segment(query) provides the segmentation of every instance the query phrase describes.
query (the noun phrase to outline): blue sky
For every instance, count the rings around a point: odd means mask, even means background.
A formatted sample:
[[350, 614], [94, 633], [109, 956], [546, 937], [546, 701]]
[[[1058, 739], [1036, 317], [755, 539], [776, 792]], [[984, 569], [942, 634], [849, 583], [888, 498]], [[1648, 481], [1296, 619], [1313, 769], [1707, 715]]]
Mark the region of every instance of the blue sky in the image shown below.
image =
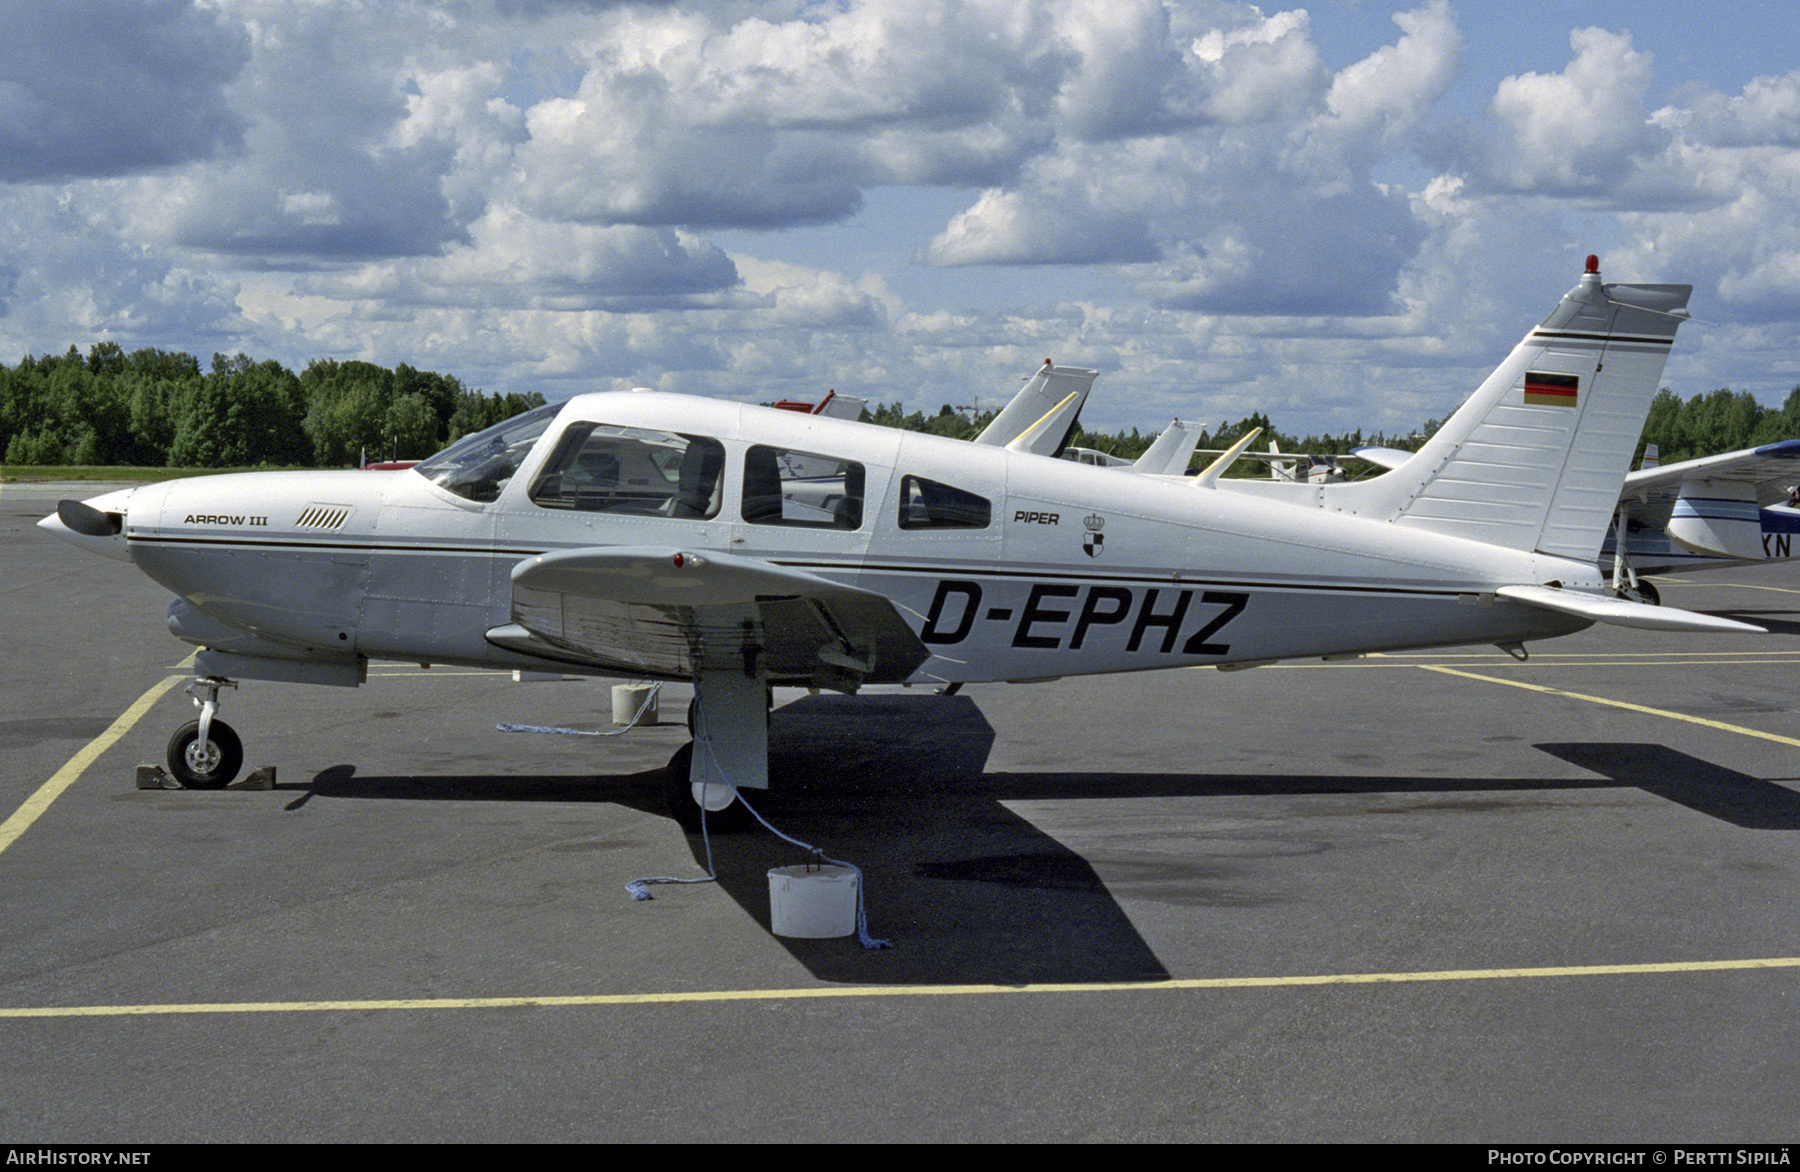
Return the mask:
[[1683, 329], [1665, 381], [1684, 396], [1728, 385], [1777, 404], [1800, 380], [1800, 38], [1791, 4], [1333, 2], [1287, 7], [1208, 0], [842, 0], [836, 3], [618, 3], [605, 0], [26, 0], [10, 9], [0, 71], [0, 357], [97, 342], [279, 358], [356, 357], [441, 370], [488, 389], [570, 393], [641, 385], [753, 401], [838, 390], [915, 407], [1001, 400], [1045, 357], [1102, 371], [1086, 416], [1091, 425], [1153, 429], [1175, 416], [1212, 423], [1263, 410], [1285, 431], [1404, 430], [1453, 408], [1599, 252], [1607, 279], [1694, 283], [1694, 323]]

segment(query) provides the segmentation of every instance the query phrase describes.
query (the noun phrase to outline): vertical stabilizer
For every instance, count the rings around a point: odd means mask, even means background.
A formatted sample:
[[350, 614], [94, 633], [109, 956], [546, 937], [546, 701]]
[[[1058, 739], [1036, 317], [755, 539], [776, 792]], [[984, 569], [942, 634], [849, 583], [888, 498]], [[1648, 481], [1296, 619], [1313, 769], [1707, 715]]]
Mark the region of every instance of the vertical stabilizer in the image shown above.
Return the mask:
[[1443, 427], [1410, 460], [1368, 484], [1370, 496], [1357, 499], [1354, 510], [1363, 515], [1384, 515], [1397, 523], [1502, 546], [1588, 560], [1597, 557], [1677, 329], [1684, 319], [1691, 286], [1602, 284], [1596, 259], [1590, 256], [1587, 272], [1542, 324], [1535, 328]]
[[1132, 466], [1132, 470], [1141, 474], [1175, 476], [1184, 475], [1205, 429], [1203, 425], [1175, 419], [1164, 429]]
[[1059, 454], [1072, 434], [1081, 408], [1097, 375], [1096, 371], [1053, 365], [1048, 359], [973, 442], [1052, 456]]

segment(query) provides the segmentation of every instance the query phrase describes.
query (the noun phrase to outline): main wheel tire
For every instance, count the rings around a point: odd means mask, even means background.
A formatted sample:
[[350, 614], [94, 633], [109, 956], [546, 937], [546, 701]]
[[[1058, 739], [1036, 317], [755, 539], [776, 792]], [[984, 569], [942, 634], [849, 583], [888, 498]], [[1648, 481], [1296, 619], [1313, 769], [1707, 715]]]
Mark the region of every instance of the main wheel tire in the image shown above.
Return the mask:
[[[691, 741], [682, 745], [670, 759], [665, 784], [665, 795], [671, 816], [689, 833], [700, 833], [702, 828], [702, 809], [693, 796], [691, 780], [692, 758], [695, 746]], [[730, 805], [721, 810], [704, 811], [705, 827], [708, 834], [730, 833], [745, 829], [753, 820], [753, 816], [743, 802], [734, 797]]]
[[192, 721], [178, 728], [168, 743], [167, 760], [170, 771], [185, 788], [202, 789], [216, 789], [224, 787], [234, 780], [243, 763], [243, 750], [239, 737], [229, 725], [216, 719], [211, 722], [207, 743], [200, 742], [198, 721]]

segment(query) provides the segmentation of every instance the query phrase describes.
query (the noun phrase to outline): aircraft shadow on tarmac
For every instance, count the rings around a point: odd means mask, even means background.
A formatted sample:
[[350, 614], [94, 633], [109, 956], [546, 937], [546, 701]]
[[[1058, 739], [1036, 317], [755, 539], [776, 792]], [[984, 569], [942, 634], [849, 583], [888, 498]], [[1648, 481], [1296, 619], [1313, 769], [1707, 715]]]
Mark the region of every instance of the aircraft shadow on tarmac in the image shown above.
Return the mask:
[[1800, 634], [1800, 620], [1779, 618], [1775, 616], [1793, 615], [1797, 612], [1790, 609], [1765, 609], [1730, 608], [1707, 611], [1705, 613], [1749, 623], [1765, 628], [1770, 634], [1791, 636]]
[[1800, 830], [1800, 793], [1774, 782], [1739, 773], [1656, 743], [1539, 743], [1536, 748], [1609, 779], [1609, 784], [1633, 786], [1664, 799], [1744, 829]]
[[[872, 934], [895, 939], [893, 951], [865, 952], [851, 939], [781, 941], [816, 977], [837, 982], [1010, 984], [1158, 980], [1169, 975], [1086, 859], [1005, 807], [1010, 801], [1320, 794], [1558, 792], [1631, 786], [1735, 825], [1755, 829], [1800, 829], [1800, 793], [1652, 744], [1543, 744], [1535, 747], [1598, 776], [1591, 779], [1399, 777], [1105, 773], [989, 773], [985, 769], [995, 732], [968, 697], [886, 695], [865, 697], [812, 696], [778, 710], [771, 724], [771, 790], [751, 798], [774, 826], [863, 868], [870, 895]], [[619, 776], [455, 777], [355, 777], [353, 767], [339, 765], [316, 776], [305, 795], [413, 800], [607, 801], [662, 814], [664, 774], [660, 769]], [[718, 884], [758, 923], [770, 927], [767, 870], [806, 861], [803, 851], [758, 829], [712, 838]], [[1237, 881], [1233, 859], [1147, 863], [1133, 870], [1132, 887], [1182, 904], [1229, 908], [1263, 898]], [[688, 837], [696, 864], [706, 866], [703, 839]]]

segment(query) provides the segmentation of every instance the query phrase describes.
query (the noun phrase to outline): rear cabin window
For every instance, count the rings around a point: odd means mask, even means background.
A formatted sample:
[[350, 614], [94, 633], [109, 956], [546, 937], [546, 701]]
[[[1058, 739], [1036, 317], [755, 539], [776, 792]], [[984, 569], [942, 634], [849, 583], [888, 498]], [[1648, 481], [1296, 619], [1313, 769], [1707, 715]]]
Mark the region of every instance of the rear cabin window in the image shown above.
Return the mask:
[[907, 475], [902, 478], [899, 500], [898, 524], [901, 529], [979, 529], [990, 526], [992, 510], [989, 500], [974, 493], [922, 477]]
[[571, 423], [530, 491], [530, 500], [544, 508], [695, 519], [712, 518], [720, 509], [724, 449], [718, 441], [702, 436], [590, 422]]
[[823, 454], [759, 445], [747, 449], [741, 515], [750, 524], [852, 530], [862, 526], [866, 476], [863, 464]]

